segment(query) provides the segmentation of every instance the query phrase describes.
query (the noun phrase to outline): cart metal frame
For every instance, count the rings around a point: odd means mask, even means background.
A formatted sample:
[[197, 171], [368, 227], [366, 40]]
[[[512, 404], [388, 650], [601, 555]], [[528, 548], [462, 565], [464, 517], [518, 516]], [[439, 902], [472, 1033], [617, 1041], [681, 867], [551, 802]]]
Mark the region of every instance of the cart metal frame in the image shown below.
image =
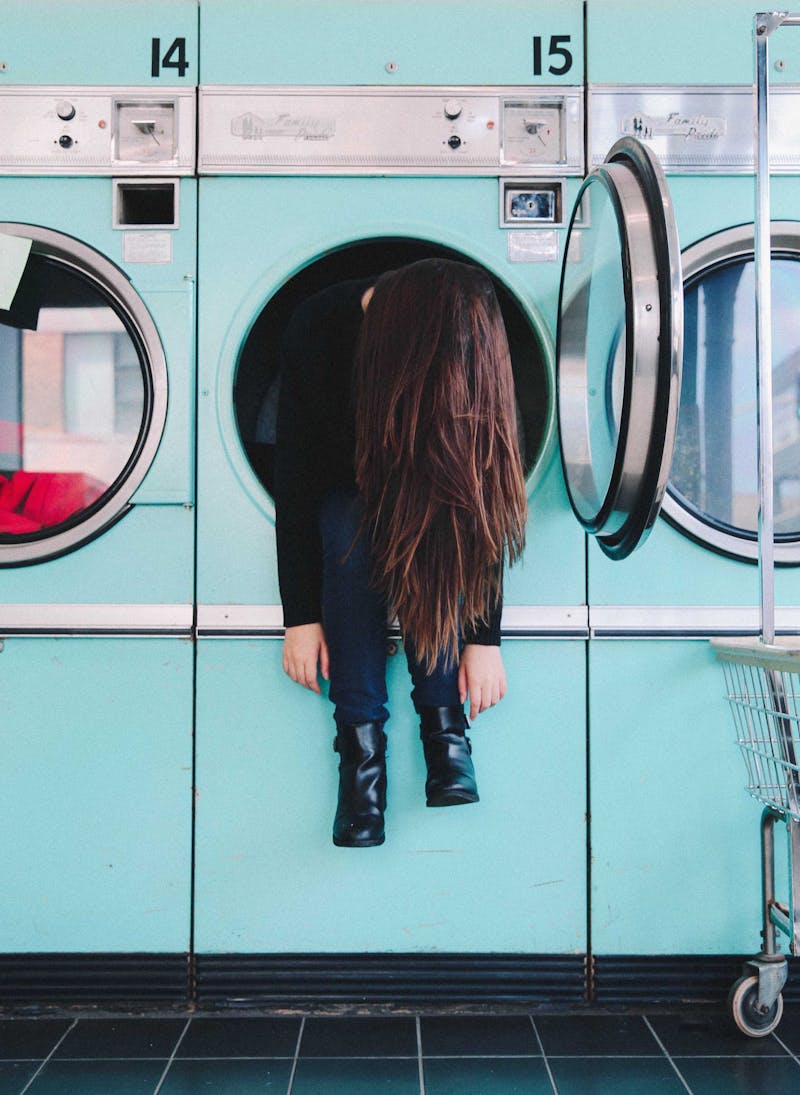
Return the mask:
[[[766, 644], [757, 639], [732, 639], [711, 641], [724, 670], [728, 699], [735, 724], [737, 740], [746, 765], [749, 793], [764, 804], [761, 820], [762, 896], [763, 925], [761, 953], [746, 963], [729, 996], [729, 1005], [735, 1024], [748, 1035], [759, 1037], [771, 1033], [781, 1020], [783, 1005], [781, 993], [788, 977], [787, 958], [779, 951], [778, 934], [788, 937], [790, 954], [800, 954], [800, 869], [800, 826], [800, 649], [795, 638]], [[789, 891], [786, 905], [776, 899], [775, 872], [775, 825], [782, 821], [787, 826], [789, 865]]]
[[[746, 639], [711, 642], [725, 672], [728, 698], [734, 718], [738, 743], [748, 770], [748, 791], [764, 805], [761, 821], [763, 927], [761, 953], [744, 963], [741, 977], [732, 985], [728, 1003], [735, 1024], [747, 1035], [763, 1038], [777, 1027], [783, 1012], [782, 990], [788, 977], [788, 963], [778, 946], [778, 932], [788, 938], [790, 954], [800, 954], [800, 696], [800, 646], [797, 638], [783, 642], [775, 638], [772, 386], [771, 229], [769, 138], [769, 38], [780, 26], [800, 26], [800, 13], [774, 11], [756, 13], [754, 23], [756, 90], [755, 150], [756, 154], [755, 277], [759, 487], [758, 555], [761, 608], [761, 640]], [[781, 821], [787, 826], [789, 863], [789, 905], [778, 903], [775, 894], [775, 825]]]

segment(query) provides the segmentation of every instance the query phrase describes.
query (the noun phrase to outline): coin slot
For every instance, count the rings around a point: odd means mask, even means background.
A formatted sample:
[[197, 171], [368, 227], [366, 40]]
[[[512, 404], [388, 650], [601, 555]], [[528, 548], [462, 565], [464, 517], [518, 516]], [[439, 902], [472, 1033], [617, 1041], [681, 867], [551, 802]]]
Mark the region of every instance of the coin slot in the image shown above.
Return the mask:
[[550, 227], [563, 224], [563, 184], [559, 182], [526, 182], [502, 180], [500, 195], [501, 201], [500, 222], [502, 227], [513, 227], [534, 228], [538, 226]]
[[118, 228], [139, 227], [178, 228], [178, 193], [177, 180], [160, 180], [114, 180], [113, 215], [113, 227]]

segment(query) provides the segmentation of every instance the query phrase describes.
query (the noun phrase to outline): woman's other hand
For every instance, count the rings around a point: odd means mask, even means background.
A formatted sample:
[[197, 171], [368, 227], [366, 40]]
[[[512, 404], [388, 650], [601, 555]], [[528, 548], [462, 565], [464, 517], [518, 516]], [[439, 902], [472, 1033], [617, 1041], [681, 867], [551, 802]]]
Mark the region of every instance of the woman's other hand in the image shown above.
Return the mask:
[[318, 694], [322, 692], [318, 680], [318, 671], [325, 680], [329, 680], [330, 672], [329, 652], [322, 625], [317, 623], [286, 627], [283, 648], [283, 669], [292, 680]]
[[506, 676], [499, 647], [474, 644], [464, 646], [459, 668], [458, 678], [460, 702], [463, 704], [469, 697], [470, 703], [469, 718], [473, 719], [483, 711], [497, 704], [506, 695]]

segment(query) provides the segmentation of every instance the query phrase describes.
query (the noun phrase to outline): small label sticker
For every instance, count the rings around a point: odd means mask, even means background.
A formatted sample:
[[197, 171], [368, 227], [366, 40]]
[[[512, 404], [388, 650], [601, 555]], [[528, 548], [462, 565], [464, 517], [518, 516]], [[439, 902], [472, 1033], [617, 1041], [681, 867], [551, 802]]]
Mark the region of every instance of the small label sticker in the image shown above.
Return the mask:
[[528, 231], [522, 230], [509, 233], [508, 238], [508, 258], [510, 262], [519, 263], [548, 262], [558, 262], [559, 248], [558, 233], [554, 230], [548, 230]]
[[32, 245], [32, 239], [4, 234], [0, 234], [0, 308], [6, 310], [10, 308], [24, 272]]
[[123, 261], [129, 263], [152, 264], [169, 264], [173, 262], [172, 243], [172, 234], [168, 232], [124, 232], [123, 237]]

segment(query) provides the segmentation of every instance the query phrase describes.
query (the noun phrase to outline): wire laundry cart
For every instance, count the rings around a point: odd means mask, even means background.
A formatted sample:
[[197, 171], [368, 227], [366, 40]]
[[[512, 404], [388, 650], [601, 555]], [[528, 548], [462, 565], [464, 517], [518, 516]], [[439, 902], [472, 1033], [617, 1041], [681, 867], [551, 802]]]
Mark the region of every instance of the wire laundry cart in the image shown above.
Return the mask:
[[[800, 15], [781, 11], [755, 14], [756, 122], [756, 214], [755, 218], [756, 352], [758, 399], [759, 526], [758, 530], [761, 607], [761, 638], [711, 642], [722, 665], [739, 747], [746, 763], [749, 792], [764, 805], [761, 821], [763, 924], [761, 953], [745, 963], [742, 975], [731, 987], [729, 1005], [734, 1022], [745, 1034], [761, 1038], [777, 1028], [783, 1013], [782, 991], [787, 979], [788, 961], [778, 948], [778, 933], [787, 936], [792, 955], [800, 953], [800, 696], [800, 636], [786, 641], [775, 641], [772, 397], [771, 271], [768, 51], [770, 35], [781, 26], [800, 26]], [[775, 896], [775, 824], [785, 823], [788, 835], [789, 863], [788, 904], [779, 903]]]
[[[788, 975], [787, 959], [778, 949], [777, 932], [788, 937], [790, 953], [800, 954], [800, 650], [795, 638], [793, 646], [750, 639], [712, 642], [724, 670], [727, 694], [733, 717], [737, 740], [747, 769], [747, 790], [764, 805], [761, 821], [763, 923], [761, 954], [745, 963], [744, 972], [731, 989], [728, 1002], [735, 1024], [746, 1034], [757, 1037], [769, 1034], [779, 1024], [783, 1010], [782, 990]], [[789, 891], [786, 905], [775, 900], [775, 826], [779, 821], [787, 825], [789, 856]]]

